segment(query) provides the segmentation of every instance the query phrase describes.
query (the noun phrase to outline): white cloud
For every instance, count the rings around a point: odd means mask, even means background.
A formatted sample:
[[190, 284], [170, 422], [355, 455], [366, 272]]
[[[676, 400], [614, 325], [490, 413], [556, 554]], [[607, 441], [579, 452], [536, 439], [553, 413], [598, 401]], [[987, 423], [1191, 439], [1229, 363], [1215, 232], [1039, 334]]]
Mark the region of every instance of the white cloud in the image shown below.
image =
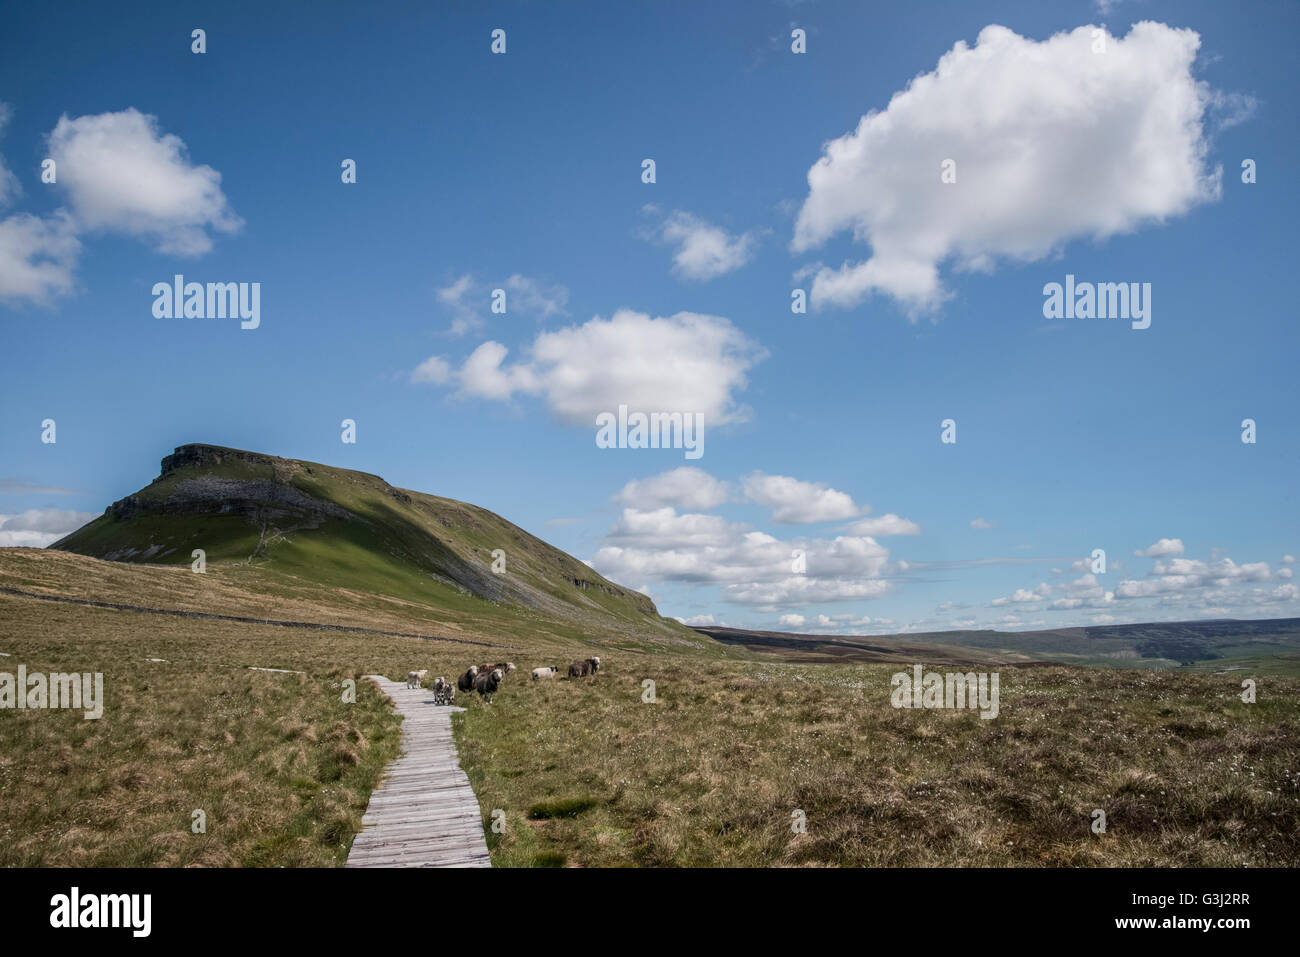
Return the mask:
[[[820, 613], [816, 616], [810, 629], [810, 633], [833, 634], [838, 635], [860, 633], [865, 627], [877, 633], [884, 629], [894, 627], [895, 622], [891, 619], [862, 616], [851, 613], [829, 615]], [[793, 617], [804, 617], [785, 615], [782, 619]]]
[[758, 582], [728, 585], [724, 589], [724, 597], [730, 602], [771, 608], [792, 605], [803, 605], [830, 602], [866, 600], [880, 598], [887, 594], [890, 587], [888, 582], [881, 580], [864, 580], [822, 579], [805, 576], [791, 576], [777, 582]]
[[978, 517], [969, 523], [972, 529], [981, 530], [993, 529], [994, 523], [982, 517]]
[[17, 214], [0, 221], [0, 302], [16, 305], [25, 302], [48, 306], [57, 297], [71, 293], [76, 288], [75, 269], [81, 247], [74, 226], [65, 212], [59, 211], [45, 219], [26, 214]]
[[731, 497], [729, 484], [719, 480], [699, 468], [684, 466], [645, 479], [629, 481], [616, 497], [617, 501], [638, 509], [652, 509], [667, 505], [691, 511], [707, 511], [725, 503]]
[[444, 359], [435, 355], [425, 360], [412, 372], [410, 377], [412, 382], [443, 385], [452, 381], [452, 371], [448, 362]]
[[[1046, 608], [1055, 611], [1085, 608], [1114, 609], [1118, 603], [1149, 602], [1155, 607], [1130, 608], [1129, 616], [1143, 615], [1154, 621], [1160, 609], [1173, 609], [1177, 614], [1162, 616], [1170, 620], [1188, 616], [1193, 611], [1225, 618], [1233, 608], [1256, 608], [1295, 601], [1300, 595], [1282, 572], [1274, 573], [1267, 562], [1236, 563], [1228, 557], [1207, 561], [1180, 557], [1184, 547], [1179, 539], [1162, 539], [1149, 549], [1141, 550], [1139, 554], [1159, 553], [1169, 557], [1156, 559], [1147, 578], [1120, 580], [1111, 591], [1106, 589], [1099, 576], [1089, 572], [1072, 581], [1051, 585], [1043, 583], [1032, 590], [1019, 589], [1010, 596], [993, 600], [993, 606], [1046, 601]], [[1277, 580], [1284, 583], [1273, 588], [1260, 587]]]
[[436, 294], [439, 300], [450, 307], [459, 308], [467, 306], [466, 298], [473, 285], [473, 277], [469, 274], [465, 274], [452, 282], [447, 286], [438, 289]]
[[1104, 589], [1096, 575], [1089, 572], [1070, 582], [1051, 584], [1043, 582], [1032, 589], [1017, 589], [1009, 596], [994, 599], [990, 604], [994, 607], [1021, 604], [1034, 604], [1032, 611], [1041, 610], [1040, 602], [1049, 602], [1045, 607], [1055, 610], [1067, 610], [1088, 607], [1106, 607], [1115, 600], [1115, 594]]
[[1159, 558], [1184, 554], [1184, 545], [1181, 539], [1162, 538], [1147, 548], [1135, 550], [1134, 556], [1141, 557]]
[[481, 329], [492, 315], [493, 291], [500, 289], [505, 292], [505, 316], [521, 316], [541, 321], [553, 316], [566, 315], [569, 292], [566, 287], [519, 274], [513, 274], [504, 280], [493, 283], [479, 281], [469, 272], [436, 291], [437, 300], [452, 314], [452, 321], [447, 331], [450, 335], [459, 336]]
[[[162, 252], [194, 256], [212, 248], [208, 231], [233, 232], [243, 226], [220, 189], [221, 175], [210, 167], [190, 164], [183, 141], [171, 134], [159, 134], [156, 118], [129, 109], [120, 112], [61, 119], [47, 139], [50, 156], [56, 161], [57, 187], [67, 195], [70, 205], [44, 217], [16, 213], [0, 222], [0, 303], [45, 305], [76, 290], [75, 270], [81, 250], [80, 236], [87, 231], [117, 232], [153, 241]], [[18, 183], [0, 159], [0, 207], [16, 196]], [[0, 133], [7, 122], [10, 110], [0, 103]]]
[[[0, 208], [7, 206], [22, 194], [21, 183], [17, 177], [6, 165], [3, 155], [0, 155]], [[8, 104], [0, 101], [0, 136], [3, 136], [4, 131], [12, 116], [12, 110]]]
[[32, 509], [16, 514], [0, 514], [0, 547], [20, 546], [27, 547], [44, 547], [75, 530], [97, 517], [97, 513], [55, 509]]
[[800, 627], [804, 626], [807, 620], [805, 616], [796, 613], [785, 614], [780, 616], [779, 622], [782, 626], [793, 627]]
[[[676, 248], [673, 255], [673, 272], [684, 278], [702, 281], [712, 279], [742, 267], [752, 260], [762, 234], [758, 230], [735, 235], [688, 212], [674, 211], [666, 216], [661, 224], [653, 231], [652, 236]], [[644, 208], [646, 212], [657, 214], [658, 208], [651, 205]]]
[[[648, 511], [625, 508], [590, 564], [607, 577], [622, 581], [648, 580], [721, 585], [726, 601], [767, 606], [799, 605], [822, 601], [845, 601], [880, 597], [889, 590], [889, 583], [882, 578], [889, 560], [889, 551], [867, 536], [781, 540], [744, 524], [727, 521], [720, 516], [690, 513], [680, 514], [668, 506]], [[806, 574], [794, 573], [792, 555], [796, 549], [805, 553]]]
[[243, 225], [221, 190], [221, 174], [209, 166], [191, 164], [183, 140], [172, 134], [160, 134], [156, 118], [131, 108], [120, 112], [70, 118], [62, 116], [49, 138], [49, 154], [57, 163], [59, 188], [67, 192], [73, 214], [81, 228], [124, 233], [154, 242], [162, 253], [190, 256], [207, 252], [212, 246], [209, 230], [232, 234]]
[[627, 405], [630, 411], [703, 413], [705, 428], [748, 419], [749, 410], [737, 402], [736, 394], [747, 386], [747, 372], [768, 353], [724, 318], [685, 312], [659, 319], [624, 308], [607, 320], [596, 317], [584, 324], [537, 334], [527, 358], [510, 365], [504, 363], [509, 350], [498, 341], [483, 342], [454, 373], [444, 361], [420, 364], [427, 376], [446, 374], [446, 379], [457, 383], [459, 397], [506, 401], [518, 394], [540, 395], [555, 416], [568, 424], [594, 427], [597, 413], [616, 413], [619, 405]]
[[676, 620], [689, 627], [702, 627], [715, 626], [717, 623], [713, 614], [702, 614], [686, 618], [679, 618]]
[[[934, 308], [947, 297], [938, 266], [952, 260], [959, 270], [991, 271], [999, 260], [1030, 262], [1043, 259], [1075, 239], [1102, 239], [1166, 220], [1221, 195], [1221, 168], [1208, 169], [1203, 119], [1217, 95], [1194, 77], [1193, 67], [1200, 41], [1196, 32], [1143, 21], [1122, 38], [1107, 36], [1105, 53], [1093, 53], [1092, 26], [1083, 26], [1038, 42], [993, 24], [982, 29], [973, 48], [959, 41], [931, 73], [919, 75], [882, 110], [863, 115], [856, 129], [826, 144], [823, 157], [808, 171], [809, 192], [797, 220], [791, 249], [805, 253], [845, 230], [872, 247], [869, 260], [817, 270], [812, 289], [813, 305], [851, 306], [877, 290], [903, 301], [913, 312]], [[940, 166], [947, 158], [956, 161], [957, 182], [941, 183]]]
[[747, 501], [772, 508], [772, 520], [781, 524], [801, 524], [841, 520], [859, 515], [863, 510], [848, 494], [831, 488], [823, 483], [813, 483], [789, 477], [755, 472], [741, 480]]
[[[477, 347], [466, 360], [457, 376], [460, 395], [501, 401], [510, 399], [516, 391], [529, 392], [537, 391], [539, 384], [532, 368], [527, 365], [517, 365], [502, 369], [502, 363], [508, 353], [507, 347], [497, 341], [488, 341]], [[429, 357], [418, 369], [435, 368], [429, 364], [435, 357]]]
[[1281, 560], [1283, 564], [1293, 564], [1296, 562], [1296, 558], [1289, 554], [1283, 556], [1282, 560]]
[[921, 527], [917, 524], [893, 513], [889, 513], [879, 517], [863, 519], [851, 524], [848, 528], [849, 534], [879, 537], [888, 536], [917, 535], [921, 533]]
[[651, 510], [626, 507], [608, 534], [607, 540], [614, 542], [634, 542], [639, 548], [672, 550], [702, 548], [727, 548], [736, 544], [740, 530], [749, 528], [732, 523], [719, 516], [696, 513], [679, 513], [669, 505]]
[[[75, 287], [74, 273], [80, 247], [72, 222], [65, 212], [60, 211], [46, 219], [27, 214], [19, 214], [0, 220], [0, 302], [15, 305], [26, 302], [48, 306], [57, 296], [69, 294]], [[22, 194], [21, 184], [0, 155], [0, 209], [10, 204]], [[12, 111], [8, 104], [0, 102], [0, 137], [10, 121]]]
[[1029, 603], [1041, 601], [1050, 593], [1050, 587], [1043, 583], [1032, 591], [1025, 589], [1017, 589], [1011, 596], [994, 599], [991, 604], [996, 607], [1010, 604]]

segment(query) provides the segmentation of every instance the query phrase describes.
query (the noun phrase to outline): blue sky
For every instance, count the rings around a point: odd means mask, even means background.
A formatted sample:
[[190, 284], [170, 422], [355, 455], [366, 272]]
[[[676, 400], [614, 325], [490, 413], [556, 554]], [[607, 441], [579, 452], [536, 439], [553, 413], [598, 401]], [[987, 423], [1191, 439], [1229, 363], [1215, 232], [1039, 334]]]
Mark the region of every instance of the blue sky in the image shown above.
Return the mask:
[[[484, 505], [655, 599], [663, 613], [706, 623], [857, 633], [1300, 614], [1289, 556], [1299, 553], [1293, 256], [1297, 95], [1291, 64], [1300, 10], [1293, 3], [921, 4], [891, 8], [820, 1], [717, 4], [314, 4], [309, 11], [183, 4], [125, 13], [83, 3], [9, 12], [0, 42], [0, 307], [0, 543], [42, 544], [148, 482], [173, 446], [203, 441], [367, 470], [393, 484]], [[680, 449], [598, 449], [592, 415], [622, 403], [706, 415], [705, 455], [691, 462]], [[192, 281], [261, 282], [261, 324], [154, 317], [152, 287], [179, 272]], [[1043, 288], [1072, 274], [1081, 281], [1150, 283], [1151, 328], [1113, 319], [1045, 319]], [[848, 137], [814, 186], [808, 176], [830, 141]], [[1080, 563], [1097, 547], [1108, 554], [1104, 575]], [[793, 288], [812, 296], [807, 315], [790, 312]], [[41, 182], [41, 161], [58, 155], [58, 182]], [[490, 312], [492, 289], [507, 289], [507, 314]], [[1097, 52], [1089, 25], [1105, 23], [1108, 49]], [[357, 421], [357, 443], [340, 442], [342, 419]], [[492, 29], [506, 30], [506, 54], [490, 52]], [[357, 183], [340, 182], [343, 159], [357, 161]], [[957, 443], [939, 442], [945, 418], [957, 421]], [[191, 53], [193, 28], [206, 30], [207, 53]], [[807, 53], [791, 52], [792, 29], [806, 30]], [[57, 443], [40, 442], [45, 418], [57, 421]], [[944, 158], [956, 159], [956, 183], [940, 182]], [[1242, 159], [1256, 161], [1257, 183], [1241, 182]], [[1242, 419], [1256, 420], [1257, 442], [1242, 443]], [[656, 182], [642, 183], [642, 159], [655, 159]]]

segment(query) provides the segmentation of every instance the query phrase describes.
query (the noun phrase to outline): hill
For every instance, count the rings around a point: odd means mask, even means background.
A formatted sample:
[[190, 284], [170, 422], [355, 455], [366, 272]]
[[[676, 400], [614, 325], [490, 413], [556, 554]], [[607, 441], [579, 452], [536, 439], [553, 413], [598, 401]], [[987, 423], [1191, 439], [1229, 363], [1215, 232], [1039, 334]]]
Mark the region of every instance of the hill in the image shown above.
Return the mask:
[[1300, 675], [1300, 619], [1220, 620], [1139, 623], [1013, 632], [986, 629], [866, 636], [819, 635], [712, 627], [696, 629], [717, 641], [793, 661], [898, 662], [942, 661], [946, 663], [1008, 665], [1034, 663], [1055, 663], [1124, 668], [1180, 668], [1200, 671], [1253, 670]]
[[[360, 619], [385, 610], [404, 623], [403, 632], [419, 630], [411, 622], [463, 627], [494, 637], [526, 630], [563, 638], [708, 647], [714, 643], [658, 613], [650, 598], [609, 581], [580, 561], [483, 508], [450, 499], [393, 487], [376, 475], [253, 452], [199, 444], [181, 446], [163, 460], [159, 476], [145, 488], [110, 505], [102, 515], [49, 547], [117, 563], [180, 568], [188, 575], [194, 549], [203, 549], [209, 571], [231, 587], [283, 603], [293, 600], [327, 613], [349, 605]], [[183, 594], [197, 586], [172, 575], [162, 592]], [[99, 568], [90, 577], [105, 581], [124, 578], [119, 569]], [[151, 590], [146, 575], [131, 583], [128, 594]], [[219, 610], [228, 612], [241, 603], [230, 598]], [[66, 594], [66, 575], [58, 575], [61, 594]]]

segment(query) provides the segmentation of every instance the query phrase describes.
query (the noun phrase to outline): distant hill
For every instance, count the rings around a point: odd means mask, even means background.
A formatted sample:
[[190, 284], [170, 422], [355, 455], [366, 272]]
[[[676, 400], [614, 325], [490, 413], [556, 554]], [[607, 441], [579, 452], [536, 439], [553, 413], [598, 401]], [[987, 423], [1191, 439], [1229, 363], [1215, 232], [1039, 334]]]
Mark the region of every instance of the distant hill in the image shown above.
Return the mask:
[[[495, 610], [504, 616], [500, 626], [519, 628], [519, 621], [545, 620], [555, 629], [572, 624], [574, 637], [603, 635], [692, 645], [711, 644], [675, 621], [660, 617], [650, 597], [608, 581], [582, 562], [485, 509], [458, 501], [393, 487], [376, 475], [242, 450], [197, 444], [181, 446], [163, 460], [160, 475], [145, 488], [110, 505], [102, 515], [49, 547], [117, 562], [189, 566], [193, 549], [202, 549], [210, 566], [235, 565], [256, 570], [258, 579], [291, 589], [297, 585], [324, 586], [351, 594], [388, 596], [446, 613], [450, 619], [467, 616], [490, 625]], [[492, 570], [497, 549], [503, 554], [504, 573]]]
[[1300, 618], [1259, 620], [1218, 620], [1140, 623], [1015, 632], [990, 630], [954, 631], [867, 636], [818, 635], [712, 627], [696, 628], [718, 641], [791, 660], [814, 661], [866, 661], [1016, 664], [1052, 662], [1110, 667], [1147, 668], [1186, 668], [1203, 671], [1243, 668], [1300, 675]]

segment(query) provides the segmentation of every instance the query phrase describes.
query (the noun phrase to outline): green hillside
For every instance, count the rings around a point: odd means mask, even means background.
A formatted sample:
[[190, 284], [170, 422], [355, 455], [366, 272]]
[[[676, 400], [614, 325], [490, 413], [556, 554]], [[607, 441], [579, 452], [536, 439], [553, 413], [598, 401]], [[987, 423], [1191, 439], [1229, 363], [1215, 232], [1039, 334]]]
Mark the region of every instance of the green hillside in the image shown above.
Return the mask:
[[[203, 549], [209, 566], [218, 566], [247, 586], [294, 591], [307, 587], [408, 602], [451, 622], [471, 619], [516, 632], [535, 621], [549, 625], [551, 633], [589, 639], [599, 636], [702, 647], [713, 643], [660, 614], [649, 597], [608, 581], [583, 563], [485, 509], [451, 499], [395, 488], [376, 475], [262, 454], [207, 445], [185, 445], [163, 460], [160, 475], [149, 486], [110, 505], [103, 515], [49, 547], [117, 562], [189, 566], [195, 549]], [[503, 553], [504, 569], [493, 571], [496, 550]]]

